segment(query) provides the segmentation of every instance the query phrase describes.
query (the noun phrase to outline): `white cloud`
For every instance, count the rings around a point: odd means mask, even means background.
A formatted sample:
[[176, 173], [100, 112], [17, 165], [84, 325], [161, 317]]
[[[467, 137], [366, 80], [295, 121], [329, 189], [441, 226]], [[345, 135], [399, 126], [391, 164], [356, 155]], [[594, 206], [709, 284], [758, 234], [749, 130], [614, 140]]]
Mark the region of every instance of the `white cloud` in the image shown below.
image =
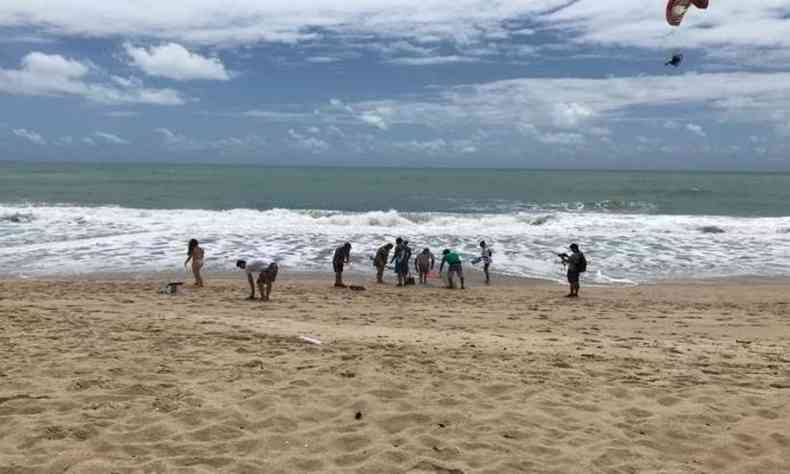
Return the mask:
[[187, 140], [186, 137], [179, 135], [172, 131], [166, 128], [158, 128], [153, 131], [161, 136], [167, 145], [172, 145], [185, 142]]
[[575, 133], [560, 132], [558, 133], [548, 133], [538, 136], [538, 140], [542, 143], [552, 145], [578, 145], [583, 144], [586, 140], [583, 134]]
[[671, 28], [666, 24], [664, 8], [667, 2], [650, 0], [608, 0], [604, 2], [593, 0], [580, 0], [543, 18], [544, 21], [556, 27], [574, 30], [578, 35], [572, 39], [577, 42], [657, 48], [687, 47], [708, 48], [714, 51], [729, 47], [746, 48], [764, 47], [780, 49], [790, 47], [790, 4], [785, 0], [752, 0], [747, 3], [739, 2], [712, 2], [707, 10], [701, 11], [692, 7], [680, 28]]
[[454, 55], [448, 56], [438, 56], [416, 57], [401, 57], [392, 59], [388, 61], [388, 63], [409, 66], [420, 66], [435, 65], [474, 62], [479, 61], [477, 58]]
[[94, 132], [94, 136], [100, 139], [109, 144], [118, 145], [126, 145], [130, 144], [130, 142], [116, 135], [110, 133], [97, 131], [98, 132]]
[[315, 154], [319, 154], [327, 151], [331, 146], [325, 141], [316, 137], [302, 135], [293, 129], [289, 129], [288, 134], [293, 140], [293, 144], [298, 148], [303, 149]]
[[22, 128], [20, 129], [13, 129], [12, 133], [18, 137], [25, 139], [35, 144], [40, 145], [46, 145], [46, 140], [37, 132]]
[[253, 109], [242, 113], [242, 116], [260, 119], [272, 122], [282, 122], [303, 121], [309, 119], [310, 114], [295, 112], [276, 111]]
[[[664, 18], [665, 1], [653, 0], [428, 0], [384, 0], [370, 1], [328, 0], [299, 0], [279, 1], [235, 0], [231, 7], [219, 0], [172, 0], [157, 2], [74, 0], [4, 0], [0, 5], [0, 25], [34, 29], [38, 38], [49, 34], [95, 37], [120, 37], [153, 38], [185, 44], [222, 45], [309, 41], [335, 33], [376, 43], [380, 39], [404, 39], [422, 44], [450, 41], [461, 48], [470, 48], [515, 36], [528, 37], [538, 30], [554, 32], [565, 41], [581, 44], [598, 44], [661, 49], [679, 46], [701, 48], [730, 62], [751, 61], [763, 54], [773, 58], [788, 58], [786, 51], [790, 46], [790, 4], [785, 0], [716, 1], [706, 11], [690, 10], [681, 28], [669, 28]], [[776, 64], [775, 60], [760, 60], [764, 64]]]
[[333, 63], [342, 61], [342, 58], [333, 56], [313, 56], [305, 58], [305, 60], [312, 63], [321, 64]]
[[181, 45], [176, 43], [168, 43], [146, 49], [135, 47], [128, 43], [124, 47], [133, 65], [137, 67], [150, 76], [163, 77], [179, 81], [192, 80], [230, 80], [230, 75], [221, 61], [217, 58], [204, 57], [196, 53], [191, 52]]
[[118, 111], [112, 111], [105, 114], [106, 116], [116, 118], [127, 118], [134, 117], [139, 115], [139, 113], [134, 111], [126, 111], [120, 110]]
[[372, 112], [370, 113], [364, 113], [359, 115], [359, 119], [363, 122], [374, 127], [378, 128], [382, 130], [388, 130], [389, 126], [386, 121], [382, 116]]
[[706, 134], [704, 130], [701, 126], [696, 124], [688, 123], [685, 127], [687, 131], [688, 131], [701, 137], [706, 137]]
[[122, 1], [66, 0], [4, 0], [0, 5], [0, 25], [28, 26], [62, 35], [121, 37], [126, 36], [159, 38], [195, 44], [251, 44], [265, 41], [296, 42], [319, 37], [317, 29], [354, 35], [367, 34], [395, 38], [410, 38], [419, 41], [437, 41], [446, 39], [463, 44], [486, 41], [493, 36], [503, 37], [502, 21], [516, 19], [566, 5], [567, 0], [516, 0], [497, 2], [486, 0], [380, 0], [374, 1], [320, 0], [260, 1], [254, 0], [236, 0], [230, 9], [227, 3], [219, 0], [173, 0], [144, 3]]
[[0, 93], [15, 95], [44, 96], [78, 96], [90, 101], [107, 104], [127, 104], [136, 103], [162, 105], [181, 105], [186, 101], [179, 92], [171, 89], [150, 89], [138, 84], [119, 85], [116, 81], [100, 81], [99, 73], [90, 63], [82, 62], [57, 55], [50, 55], [39, 52], [31, 52], [23, 58], [19, 69], [0, 69]]
[[[753, 123], [767, 122], [776, 124], [779, 110], [790, 114], [790, 73], [711, 73], [673, 76], [643, 76], [599, 79], [553, 78], [518, 79], [455, 87], [430, 94], [419, 100], [381, 100], [351, 104], [351, 108], [368, 123], [425, 125], [434, 127], [477, 126], [516, 129], [525, 125], [582, 130], [599, 122], [610, 120], [626, 120], [635, 114], [655, 114], [658, 107], [694, 106], [699, 114]], [[705, 87], [688, 87], [690, 83], [705, 84]], [[644, 108], [650, 108], [654, 112], [644, 112]]]
[[555, 105], [553, 112], [554, 125], [561, 128], [575, 128], [581, 123], [594, 116], [595, 114], [591, 108], [575, 102], [567, 103], [562, 103], [562, 102]]
[[448, 142], [441, 138], [427, 141], [420, 141], [414, 140], [406, 142], [397, 142], [393, 144], [395, 147], [405, 149], [411, 152], [434, 154], [438, 154], [444, 152], [449, 146]]
[[266, 143], [264, 139], [254, 135], [250, 135], [243, 137], [228, 137], [213, 139], [197, 139], [186, 136], [173, 131], [167, 128], [157, 128], [152, 131], [160, 136], [165, 147], [171, 151], [184, 152], [190, 152], [210, 150], [222, 153], [229, 153], [240, 150], [247, 149], [255, 149], [262, 146]]
[[95, 146], [96, 144], [95, 140], [93, 138], [89, 137], [83, 137], [81, 141], [85, 144], [91, 146]]

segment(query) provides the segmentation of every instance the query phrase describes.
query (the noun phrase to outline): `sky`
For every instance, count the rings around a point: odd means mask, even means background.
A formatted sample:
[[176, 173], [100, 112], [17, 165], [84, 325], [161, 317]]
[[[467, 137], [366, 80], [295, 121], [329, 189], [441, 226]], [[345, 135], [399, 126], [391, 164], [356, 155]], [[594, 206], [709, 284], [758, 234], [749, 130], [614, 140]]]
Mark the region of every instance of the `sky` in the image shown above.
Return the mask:
[[[442, 166], [472, 167], [790, 170], [790, 0], [711, 0], [707, 11], [690, 7], [680, 27], [670, 27], [665, 19], [666, 0], [167, 0], [3, 0], [0, 4], [0, 159], [240, 163], [279, 165]], [[685, 57], [678, 69], [663, 63], [678, 52]]]

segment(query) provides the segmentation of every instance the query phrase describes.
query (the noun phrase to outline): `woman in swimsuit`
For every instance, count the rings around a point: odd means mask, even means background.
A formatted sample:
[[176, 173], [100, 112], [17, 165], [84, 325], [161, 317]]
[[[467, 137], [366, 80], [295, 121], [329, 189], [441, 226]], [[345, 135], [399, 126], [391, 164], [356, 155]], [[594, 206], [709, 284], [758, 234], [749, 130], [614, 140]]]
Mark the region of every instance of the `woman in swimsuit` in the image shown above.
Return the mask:
[[199, 245], [198, 241], [195, 239], [191, 239], [188, 246], [188, 257], [184, 263], [185, 268], [191, 259], [192, 263], [192, 270], [195, 280], [195, 287], [203, 287], [204, 283], [200, 272], [202, 268], [204, 260], [204, 250]]

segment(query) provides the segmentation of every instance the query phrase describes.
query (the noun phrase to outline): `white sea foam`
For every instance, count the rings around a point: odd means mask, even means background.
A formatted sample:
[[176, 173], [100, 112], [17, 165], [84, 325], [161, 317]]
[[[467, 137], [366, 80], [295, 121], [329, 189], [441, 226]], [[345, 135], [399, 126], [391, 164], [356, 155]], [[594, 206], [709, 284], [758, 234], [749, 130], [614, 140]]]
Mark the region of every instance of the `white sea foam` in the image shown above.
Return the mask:
[[528, 212], [509, 214], [400, 213], [396, 211], [357, 213], [315, 211], [233, 209], [224, 211], [202, 210], [150, 210], [113, 207], [0, 206], [0, 274], [25, 276], [103, 272], [146, 272], [181, 268], [189, 238], [198, 238], [206, 250], [208, 270], [231, 270], [237, 257], [257, 257], [275, 259], [291, 271], [329, 270], [332, 249], [347, 240], [353, 243], [354, 267], [370, 270], [369, 258], [378, 246], [399, 236], [407, 238], [416, 251], [428, 246], [436, 253], [447, 247], [459, 250], [470, 259], [478, 253], [477, 241], [484, 238], [494, 246], [494, 269], [510, 275], [559, 280], [563, 271], [555, 254], [572, 242], [579, 242], [591, 263], [587, 280], [604, 284], [620, 284], [670, 278], [693, 278], [748, 275], [765, 276], [790, 275], [790, 217], [776, 218], [703, 217], [597, 212]]

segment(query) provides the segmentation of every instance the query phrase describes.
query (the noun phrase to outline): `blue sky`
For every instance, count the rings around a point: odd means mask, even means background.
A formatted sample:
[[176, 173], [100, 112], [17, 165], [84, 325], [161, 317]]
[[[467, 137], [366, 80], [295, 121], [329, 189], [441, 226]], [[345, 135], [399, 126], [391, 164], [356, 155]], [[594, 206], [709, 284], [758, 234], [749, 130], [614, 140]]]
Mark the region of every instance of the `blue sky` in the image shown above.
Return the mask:
[[[665, 22], [665, 0], [395, 0], [186, 1], [4, 0], [0, 6], [0, 158], [22, 160], [174, 161], [292, 165], [370, 165], [595, 168], [790, 169], [790, 0], [712, 0], [708, 11], [691, 8], [679, 29]], [[686, 56], [681, 68], [664, 67], [664, 61], [675, 51]]]

